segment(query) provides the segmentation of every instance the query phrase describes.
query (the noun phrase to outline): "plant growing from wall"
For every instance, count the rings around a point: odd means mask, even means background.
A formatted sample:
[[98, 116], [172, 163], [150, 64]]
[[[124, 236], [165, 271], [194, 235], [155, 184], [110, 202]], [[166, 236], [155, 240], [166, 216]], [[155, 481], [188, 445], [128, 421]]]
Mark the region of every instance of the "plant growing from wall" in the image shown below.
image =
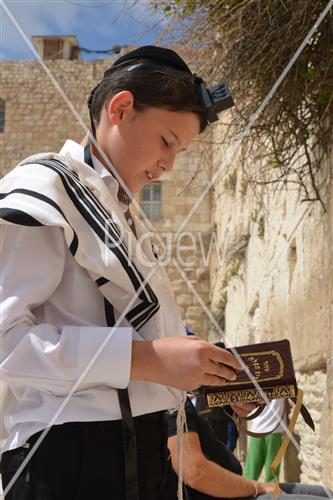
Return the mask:
[[228, 300], [228, 293], [226, 288], [225, 288], [223, 284], [220, 291], [220, 297], [218, 302], [214, 309], [213, 313], [216, 320], [224, 331], [225, 327], [225, 313]]
[[264, 239], [265, 233], [265, 220], [263, 215], [260, 215], [259, 219], [258, 220], [258, 237], [262, 240]]
[[242, 274], [240, 272], [242, 262], [240, 259], [236, 259], [231, 262], [231, 263], [228, 270], [228, 281], [233, 278], [240, 277], [238, 278], [243, 278]]
[[234, 192], [236, 190], [237, 180], [237, 173], [236, 168], [234, 171], [227, 175], [224, 181], [224, 186], [226, 190], [229, 190]]
[[[150, 0], [154, 6], [168, 16], [169, 23], [164, 38], [165, 42], [176, 41], [178, 47], [183, 45], [185, 51], [195, 54], [190, 64], [212, 84], [226, 79], [229, 83], [236, 103], [222, 142], [230, 142], [244, 127], [267, 95], [327, 4], [326, 0]], [[322, 180], [320, 172], [322, 161], [330, 146], [333, 116], [333, 13], [331, 9], [289, 71], [273, 98], [263, 111], [251, 131], [244, 146], [246, 161], [244, 178], [255, 185], [268, 184], [281, 188], [292, 185], [301, 190], [303, 202], [319, 200], [325, 210], [320, 189]]]
[[264, 239], [265, 233], [265, 219], [263, 214], [260, 214], [260, 209], [255, 209], [252, 211], [251, 218], [252, 222], [256, 223], [258, 225], [257, 230], [258, 237], [262, 240]]

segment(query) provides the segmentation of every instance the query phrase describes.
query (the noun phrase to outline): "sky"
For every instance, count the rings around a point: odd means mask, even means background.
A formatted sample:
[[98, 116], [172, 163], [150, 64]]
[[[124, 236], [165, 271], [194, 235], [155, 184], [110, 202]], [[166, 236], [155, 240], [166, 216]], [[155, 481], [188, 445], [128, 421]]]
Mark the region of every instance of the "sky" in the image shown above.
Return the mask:
[[[166, 21], [163, 17], [150, 7], [148, 0], [0, 0], [1, 46], [1, 60], [33, 59], [34, 56], [19, 31], [20, 28], [30, 40], [31, 35], [77, 35], [79, 47], [96, 50], [104, 50], [109, 49], [115, 45], [142, 45], [155, 43], [158, 36]], [[82, 52], [80, 57], [84, 60], [105, 57], [105, 55], [91, 54], [86, 54]], [[7, 8], [13, 16], [14, 22], [7, 13]]]

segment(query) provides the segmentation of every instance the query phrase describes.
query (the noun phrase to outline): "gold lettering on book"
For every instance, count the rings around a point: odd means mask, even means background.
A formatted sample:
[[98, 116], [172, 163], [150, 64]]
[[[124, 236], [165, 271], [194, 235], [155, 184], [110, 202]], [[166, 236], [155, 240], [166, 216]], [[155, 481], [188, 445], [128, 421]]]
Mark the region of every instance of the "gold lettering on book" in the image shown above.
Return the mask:
[[[240, 355], [244, 361], [248, 365], [253, 377], [259, 382], [264, 381], [280, 380], [283, 376], [285, 367], [283, 358], [279, 352], [275, 350], [269, 350], [271, 351], [253, 352]], [[238, 372], [238, 376], [236, 380], [232, 382], [227, 382], [224, 386], [231, 386], [240, 384], [252, 384], [251, 380], [247, 376], [245, 372]]]
[[[209, 393], [206, 395], [207, 401], [209, 407], [223, 406], [235, 403], [251, 402], [255, 402], [263, 398], [262, 397], [257, 389], [239, 389], [241, 390], [223, 392]], [[269, 400], [276, 399], [284, 399], [296, 397], [295, 389], [295, 385], [280, 385], [282, 386], [271, 387], [262, 389], [267, 396]]]

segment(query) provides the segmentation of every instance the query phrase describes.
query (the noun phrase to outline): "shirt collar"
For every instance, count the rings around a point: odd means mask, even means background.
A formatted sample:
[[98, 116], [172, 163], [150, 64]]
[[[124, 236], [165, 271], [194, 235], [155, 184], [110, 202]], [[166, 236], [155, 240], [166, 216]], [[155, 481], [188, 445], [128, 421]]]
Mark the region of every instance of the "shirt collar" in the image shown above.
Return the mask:
[[[127, 212], [129, 206], [119, 201], [118, 196], [119, 187], [119, 183], [117, 180], [104, 166], [95, 156], [92, 156], [93, 165], [95, 170], [103, 180], [112, 194], [116, 200], [119, 206], [123, 212]], [[63, 146], [60, 151], [60, 155], [65, 155], [69, 153], [72, 158], [82, 162], [84, 162], [84, 147], [72, 140], [67, 140]]]

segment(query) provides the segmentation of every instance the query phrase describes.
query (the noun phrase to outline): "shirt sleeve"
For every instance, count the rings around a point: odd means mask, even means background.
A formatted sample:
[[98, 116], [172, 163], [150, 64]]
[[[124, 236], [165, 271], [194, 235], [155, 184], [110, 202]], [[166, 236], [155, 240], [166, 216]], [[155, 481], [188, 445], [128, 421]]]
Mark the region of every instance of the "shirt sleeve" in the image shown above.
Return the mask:
[[60, 283], [64, 272], [66, 244], [64, 240], [62, 229], [55, 227], [26, 227], [1, 225], [1, 305], [0, 309], [1, 327], [1, 365], [2, 379], [8, 382], [28, 385], [42, 391], [64, 395], [79, 381], [78, 388], [85, 388], [102, 384], [117, 388], [125, 388], [129, 384], [131, 363], [132, 327], [112, 327], [65, 325], [60, 328], [48, 323], [37, 324], [33, 310], [47, 301]]

